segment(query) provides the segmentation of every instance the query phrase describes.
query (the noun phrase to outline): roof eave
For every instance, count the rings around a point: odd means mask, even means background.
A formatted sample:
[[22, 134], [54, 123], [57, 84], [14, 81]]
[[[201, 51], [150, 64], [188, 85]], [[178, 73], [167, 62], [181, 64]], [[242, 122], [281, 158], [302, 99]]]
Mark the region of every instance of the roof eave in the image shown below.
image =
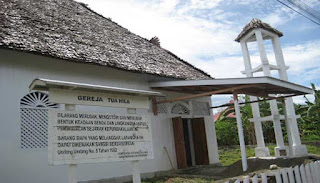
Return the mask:
[[66, 81], [54, 80], [48, 79], [38, 78], [33, 80], [29, 87], [30, 92], [31, 91], [33, 90], [48, 91], [53, 88], [58, 89], [80, 90], [85, 91], [101, 92], [114, 93], [120, 93], [134, 95], [159, 96], [165, 96], [163, 93], [159, 92], [144, 90], [131, 89], [127, 88], [123, 88], [108, 86], [98, 85], [85, 83], [81, 83]]

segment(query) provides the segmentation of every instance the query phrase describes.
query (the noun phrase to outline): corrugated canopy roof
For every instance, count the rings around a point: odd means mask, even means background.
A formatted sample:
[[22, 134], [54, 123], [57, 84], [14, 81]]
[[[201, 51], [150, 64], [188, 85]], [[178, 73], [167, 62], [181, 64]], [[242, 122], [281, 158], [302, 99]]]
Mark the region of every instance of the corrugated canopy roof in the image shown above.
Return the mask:
[[248, 78], [236, 78], [220, 79], [208, 80], [186, 81], [177, 81], [157, 82], [151, 83], [150, 86], [155, 89], [167, 91], [171, 91], [184, 93], [197, 94], [203, 94], [207, 93], [214, 92], [211, 94], [232, 94], [235, 92], [239, 94], [246, 94], [256, 96], [264, 96], [266, 97], [270, 94], [300, 95], [309, 94], [313, 93], [312, 89], [304, 86], [298, 85], [293, 83], [270, 77], [252, 77]]
[[186, 79], [211, 79], [210, 75], [195, 67], [168, 51], [153, 44], [141, 37], [120, 26], [114, 22], [96, 13], [83, 4], [70, 0], [0, 0], [0, 47], [41, 54], [79, 63], [85, 63], [111, 67], [119, 69], [168, 77]]

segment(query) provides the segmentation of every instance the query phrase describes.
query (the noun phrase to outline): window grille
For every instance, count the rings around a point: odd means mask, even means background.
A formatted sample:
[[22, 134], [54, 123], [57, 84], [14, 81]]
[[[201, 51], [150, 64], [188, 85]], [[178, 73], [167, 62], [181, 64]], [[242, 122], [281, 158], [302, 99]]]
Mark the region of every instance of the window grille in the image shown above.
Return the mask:
[[173, 104], [173, 105], [171, 109], [171, 114], [179, 114], [186, 115], [190, 115], [190, 111], [188, 107], [185, 105], [183, 104], [185, 103], [177, 103]]
[[192, 101], [194, 115], [209, 116], [210, 114], [210, 109], [209, 104], [208, 102]]
[[[160, 103], [162, 104], [157, 104], [158, 113], [160, 114], [161, 113], [166, 113], [168, 112], [167, 103]], [[149, 102], [149, 108], [148, 112], [151, 113], [153, 113], [153, 106], [152, 99], [150, 99]], [[166, 97], [156, 97], [157, 102], [158, 101], [162, 100], [166, 100]]]
[[46, 109], [24, 108], [21, 108], [21, 148], [25, 149], [26, 148], [43, 148], [47, 147], [47, 135], [48, 137], [47, 131], [48, 125], [47, 121], [48, 117], [48, 110]]
[[21, 127], [21, 148], [25, 149], [30, 148], [43, 148], [47, 147], [48, 115], [48, 109], [53, 108], [59, 108], [59, 104], [51, 103], [50, 104], [48, 94], [40, 92], [33, 92], [24, 96], [20, 101], [20, 105]]

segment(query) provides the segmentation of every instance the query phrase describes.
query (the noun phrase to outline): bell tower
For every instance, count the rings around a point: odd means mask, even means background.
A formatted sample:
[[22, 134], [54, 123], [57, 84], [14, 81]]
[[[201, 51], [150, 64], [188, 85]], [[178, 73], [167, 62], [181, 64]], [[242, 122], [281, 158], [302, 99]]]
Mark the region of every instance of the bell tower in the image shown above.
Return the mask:
[[[262, 72], [264, 76], [272, 77], [271, 73], [272, 69], [278, 71], [279, 79], [288, 81], [287, 70], [289, 67], [285, 65], [285, 64], [279, 38], [283, 36], [283, 33], [258, 19], [254, 18], [244, 27], [242, 31], [235, 40], [240, 43], [244, 61], [245, 69], [242, 73], [246, 75], [246, 77], [254, 77], [254, 73]], [[277, 157], [282, 156], [298, 156], [307, 155], [307, 151], [306, 146], [302, 145], [297, 124], [297, 116], [296, 116], [292, 98], [285, 98], [286, 114], [281, 116], [278, 109], [277, 100], [271, 100], [270, 102], [271, 116], [267, 116], [261, 117], [258, 103], [251, 103], [253, 117], [250, 121], [254, 123], [257, 143], [257, 147], [255, 150], [256, 157], [262, 157], [269, 156], [269, 150], [265, 146], [261, 122], [268, 121], [273, 121], [274, 130], [276, 139], [275, 153]], [[256, 68], [252, 68], [248, 46], [248, 42], [256, 42], [258, 49], [261, 62]], [[276, 65], [269, 64], [265, 48], [264, 40], [271, 40], [276, 61]], [[283, 136], [281, 125], [281, 120], [285, 120], [285, 115], [287, 120], [287, 127], [289, 143], [290, 147], [285, 146]], [[258, 97], [250, 96], [250, 101], [256, 101]]]

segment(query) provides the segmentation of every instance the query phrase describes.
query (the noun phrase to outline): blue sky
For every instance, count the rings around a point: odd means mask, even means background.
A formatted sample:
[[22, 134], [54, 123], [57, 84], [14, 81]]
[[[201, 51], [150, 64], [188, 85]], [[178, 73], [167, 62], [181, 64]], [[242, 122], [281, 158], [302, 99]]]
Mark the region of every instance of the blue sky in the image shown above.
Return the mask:
[[[288, 71], [289, 81], [303, 85], [308, 86], [313, 82], [320, 89], [320, 26], [314, 23], [298, 14], [274, 0], [159, 0], [77, 0], [87, 4], [95, 11], [111, 19], [132, 32], [148, 39], [154, 36], [159, 36], [162, 47], [171, 51], [180, 57], [198, 67], [216, 78], [221, 78], [244, 77], [241, 73], [244, 68], [240, 44], [234, 41], [237, 36], [245, 25], [253, 18], [258, 18], [283, 32], [284, 36], [280, 39], [284, 54], [285, 62], [290, 68]], [[256, 45], [253, 43], [249, 45], [253, 66], [260, 63]], [[272, 51], [271, 42], [267, 41], [266, 46], [269, 62], [274, 63], [274, 57]], [[213, 104], [216, 105], [227, 102], [230, 97], [222, 96], [213, 97]], [[308, 4], [320, 12], [320, 2], [317, 0], [308, 0]], [[295, 102], [303, 103], [303, 97], [294, 97]]]

